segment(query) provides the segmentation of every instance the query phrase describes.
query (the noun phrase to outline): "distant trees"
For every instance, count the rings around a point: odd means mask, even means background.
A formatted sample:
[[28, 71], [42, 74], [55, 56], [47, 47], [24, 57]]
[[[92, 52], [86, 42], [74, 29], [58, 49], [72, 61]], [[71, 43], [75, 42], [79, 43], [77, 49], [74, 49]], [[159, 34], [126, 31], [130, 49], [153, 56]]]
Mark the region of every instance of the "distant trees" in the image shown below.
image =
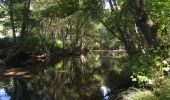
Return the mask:
[[[162, 43], [161, 39], [163, 35], [157, 35], [163, 32], [159, 32], [160, 27], [158, 27], [160, 26], [152, 21], [154, 20], [151, 20], [152, 16], [148, 15], [151, 13], [159, 14], [159, 12], [153, 12], [151, 8], [147, 8], [147, 7], [145, 4], [145, 2], [149, 3], [148, 2], [143, 0], [130, 0], [126, 1], [122, 0], [119, 1], [115, 0], [109, 0], [104, 2], [108, 2], [110, 6], [110, 10], [102, 9], [103, 13], [102, 14], [96, 13], [96, 14], [98, 21], [102, 23], [107, 29], [109, 31], [123, 43], [127, 52], [129, 56], [132, 56], [137, 53], [144, 55], [149, 55], [150, 51], [154, 49], [155, 50], [160, 53], [161, 53], [162, 49], [158, 49], [161, 45], [165, 45], [167, 43]], [[161, 4], [162, 8], [163, 7], [162, 3], [160, 3], [156, 1], [154, 1], [154, 6], [158, 6]], [[162, 10], [163, 12], [161, 13], [166, 13], [170, 10], [165, 8], [167, 10]], [[101, 11], [99, 10], [92, 8], [93, 10], [97, 10], [93, 12]], [[147, 9], [151, 9], [149, 13]], [[166, 16], [165, 20], [167, 20], [168, 16]], [[100, 2], [97, 7], [97, 4], [96, 5], [97, 8], [99, 5], [100, 7]], [[166, 2], [164, 6], [167, 6]], [[158, 8], [153, 8], [154, 10]], [[95, 4], [90, 4], [93, 5]]]
[[[64, 50], [72, 51], [81, 50], [85, 48], [91, 48], [95, 47], [97, 42], [98, 46], [102, 44], [107, 42], [107, 45], [113, 45], [106, 39], [106, 34], [100, 35], [103, 33], [109, 33], [108, 38], [113, 37], [113, 43], [118, 40], [119, 45], [122, 47], [122, 43], [129, 56], [133, 56], [137, 53], [143, 55], [149, 55], [151, 49], [159, 49], [157, 48], [165, 49], [166, 46], [162, 45], [169, 45], [167, 42], [167, 27], [169, 19], [168, 16], [168, 11], [170, 11], [168, 8], [169, 4], [153, 1], [153, 3], [145, 0], [108, 0], [49, 0], [44, 3], [44, 1], [34, 0], [35, 1], [27, 0], [6, 0], [2, 6], [4, 9], [0, 11], [2, 12], [6, 10], [6, 6], [9, 13], [3, 16], [9, 16], [9, 19], [2, 23], [5, 27], [9, 27], [9, 23], [12, 30], [13, 38], [16, 41], [16, 33], [20, 32], [20, 37], [24, 41], [28, 41], [27, 37], [35, 35], [39, 42], [35, 44], [41, 45], [43, 50], [50, 53], [51, 48], [56, 48], [57, 46]], [[105, 9], [105, 3], [109, 3], [110, 9]], [[165, 17], [159, 16], [160, 12], [164, 14]], [[98, 27], [102, 24], [104, 27]], [[157, 10], [161, 10], [162, 11], [157, 12]], [[100, 31], [98, 30], [104, 30], [104, 32]], [[113, 36], [109, 35], [110, 32]], [[108, 47], [110, 46], [102, 46], [104, 47]], [[106, 30], [103, 29], [105, 26]], [[160, 8], [164, 7], [164, 9]], [[162, 17], [162, 19], [158, 18]], [[105, 42], [101, 42], [105, 40]]]

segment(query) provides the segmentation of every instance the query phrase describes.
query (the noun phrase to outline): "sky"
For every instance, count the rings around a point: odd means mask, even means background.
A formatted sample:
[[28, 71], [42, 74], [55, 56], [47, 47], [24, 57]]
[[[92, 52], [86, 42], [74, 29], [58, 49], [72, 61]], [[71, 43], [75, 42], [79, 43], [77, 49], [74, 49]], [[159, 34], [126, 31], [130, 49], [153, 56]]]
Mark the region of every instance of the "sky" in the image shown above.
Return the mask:
[[105, 9], [110, 9], [110, 6], [108, 0], [105, 0]]
[[0, 0], [0, 4], [2, 4], [3, 0]]

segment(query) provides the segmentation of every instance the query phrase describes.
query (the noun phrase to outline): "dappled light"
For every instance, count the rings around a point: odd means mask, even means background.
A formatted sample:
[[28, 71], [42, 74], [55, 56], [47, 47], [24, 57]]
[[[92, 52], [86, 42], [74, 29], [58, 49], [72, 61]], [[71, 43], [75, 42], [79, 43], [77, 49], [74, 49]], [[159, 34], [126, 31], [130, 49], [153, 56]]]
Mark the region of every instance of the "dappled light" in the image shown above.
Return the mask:
[[32, 77], [32, 74], [30, 72], [22, 70], [21, 68], [8, 68], [10, 69], [5, 69], [2, 71], [0, 71], [2, 73], [0, 75], [4, 77], [19, 77], [28, 78]]
[[[87, 56], [83, 56], [86, 61], [85, 63], [82, 63], [82, 58], [75, 58], [57, 59], [50, 63], [46, 62], [40, 66], [41, 65], [28, 65], [26, 68], [28, 69], [33, 67], [30, 66], [34, 66], [40, 69], [36, 71], [25, 71], [25, 69], [19, 68], [14, 68], [4, 69], [2, 72], [1, 77], [6, 77], [10, 78], [10, 77], [14, 78], [13, 80], [17, 82], [16, 86], [13, 82], [15, 88], [18, 88], [18, 86], [19, 85], [21, 85], [25, 84], [21, 91], [25, 91], [25, 85], [26, 85], [27, 89], [26, 91], [27, 91], [31, 92], [30, 97], [34, 97], [35, 94], [39, 94], [35, 97], [39, 98], [58, 99], [67, 99], [71, 98], [76, 99], [86, 98], [90, 99], [95, 98], [110, 98], [109, 93], [114, 89], [121, 89], [121, 88], [116, 82], [116, 81], [119, 83], [124, 82], [125, 83], [123, 89], [127, 88], [130, 86], [125, 84], [132, 84], [123, 81], [126, 81], [121, 78], [117, 80], [116, 78], [112, 77], [112, 78], [108, 80], [107, 78], [109, 74], [110, 73], [114, 73], [120, 77], [122, 77], [123, 73], [125, 73], [120, 69], [122, 68], [117, 68], [118, 64], [117, 60], [111, 57], [105, 58], [103, 58], [104, 54], [100, 54], [96, 52], [92, 53], [91, 51], [92, 54], [88, 54]], [[102, 90], [106, 88], [100, 88], [104, 85], [109, 88], [111, 89], [108, 90]], [[108, 60], [107, 65], [103, 65], [106, 59]], [[19, 98], [25, 98], [23, 93]], [[22, 82], [20, 79], [17, 78], [22, 78]], [[125, 76], [129, 76], [127, 73]], [[110, 87], [110, 86], [114, 86], [115, 87]], [[101, 69], [102, 71], [99, 70]], [[9, 84], [11, 83], [6, 83]], [[7, 90], [10, 91], [12, 90]]]
[[170, 92], [168, 88], [170, 83], [167, 82], [169, 81], [170, 65], [170, 0], [0, 0], [0, 100], [52, 100], [135, 100], [152, 99], [159, 100], [170, 100]]

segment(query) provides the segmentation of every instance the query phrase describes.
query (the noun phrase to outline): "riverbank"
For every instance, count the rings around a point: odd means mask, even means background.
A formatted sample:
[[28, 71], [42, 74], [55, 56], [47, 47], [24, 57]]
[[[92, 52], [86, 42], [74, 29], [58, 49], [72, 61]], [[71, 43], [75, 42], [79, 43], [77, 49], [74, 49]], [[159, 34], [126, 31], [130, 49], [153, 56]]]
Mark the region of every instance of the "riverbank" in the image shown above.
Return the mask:
[[152, 89], [148, 90], [149, 89], [144, 89], [143, 87], [143, 89], [132, 87], [131, 87], [128, 89], [120, 93], [119, 94], [115, 99], [116, 100], [170, 100], [170, 76], [168, 76], [164, 79], [163, 83], [160, 87], [156, 87]]

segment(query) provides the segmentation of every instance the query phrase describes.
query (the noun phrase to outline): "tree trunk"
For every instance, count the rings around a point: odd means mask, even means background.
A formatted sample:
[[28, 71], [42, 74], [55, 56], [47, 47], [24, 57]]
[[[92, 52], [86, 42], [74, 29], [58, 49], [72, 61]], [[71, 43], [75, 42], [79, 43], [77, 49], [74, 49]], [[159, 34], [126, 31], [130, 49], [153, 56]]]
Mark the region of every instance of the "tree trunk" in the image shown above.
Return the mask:
[[12, 26], [13, 39], [14, 43], [16, 40], [16, 35], [14, 22], [13, 9], [13, 0], [10, 0], [9, 9], [10, 18], [11, 28]]
[[23, 38], [27, 35], [28, 31], [28, 26], [29, 22], [28, 24], [29, 20], [29, 12], [30, 4], [31, 0], [25, 0], [24, 5], [23, 18], [23, 20], [21, 32], [21, 38]]
[[[120, 21], [120, 24], [118, 23], [116, 23], [120, 25], [116, 25], [113, 23], [112, 27], [110, 29], [104, 22], [100, 21], [101, 22], [102, 22], [105, 27], [115, 36], [124, 44], [126, 50], [129, 57], [130, 57], [136, 52], [136, 48], [132, 38], [131, 37], [129, 33], [129, 31], [126, 25], [127, 24], [123, 22], [125, 21], [121, 18], [123, 17], [121, 13], [120, 16], [116, 19]], [[111, 8], [111, 12], [113, 12], [117, 10], [119, 10], [119, 5], [118, 5], [116, 0], [110, 0], [108, 1]], [[117, 33], [116, 35], [114, 30], [118, 31], [118, 35]], [[125, 25], [122, 27], [124, 27], [122, 30], [121, 25]], [[116, 8], [118, 9], [114, 9], [114, 7]]]
[[[135, 45], [130, 35], [129, 34], [127, 27], [126, 27], [124, 28], [126, 29], [122, 30], [119, 25], [114, 26], [113, 24], [112, 28], [110, 28], [106, 25], [107, 24], [102, 21], [103, 20], [98, 19], [106, 28], [108, 31], [109, 31], [123, 43], [127, 52], [128, 56], [130, 57], [135, 53], [136, 49]], [[117, 30], [119, 33], [119, 35], [114, 33], [116, 32], [113, 30]]]
[[117, 30], [118, 30], [120, 34], [120, 38], [124, 45], [129, 57], [134, 56], [132, 55], [136, 52], [136, 48], [134, 43], [130, 35], [129, 36], [129, 31], [127, 27], [125, 26], [124, 30], [122, 30], [118, 25]]
[[159, 46], [159, 41], [160, 43], [159, 39], [160, 40], [157, 34], [158, 27], [155, 25], [153, 23], [150, 17], [147, 13], [144, 7], [144, 0], [128, 0], [128, 5], [129, 9], [133, 16], [136, 24], [140, 30], [141, 32], [144, 36], [146, 40], [149, 47], [151, 48], [155, 48]]
[[111, 8], [112, 13], [114, 10], [114, 5], [112, 1], [113, 0], [108, 0], [109, 4]]

